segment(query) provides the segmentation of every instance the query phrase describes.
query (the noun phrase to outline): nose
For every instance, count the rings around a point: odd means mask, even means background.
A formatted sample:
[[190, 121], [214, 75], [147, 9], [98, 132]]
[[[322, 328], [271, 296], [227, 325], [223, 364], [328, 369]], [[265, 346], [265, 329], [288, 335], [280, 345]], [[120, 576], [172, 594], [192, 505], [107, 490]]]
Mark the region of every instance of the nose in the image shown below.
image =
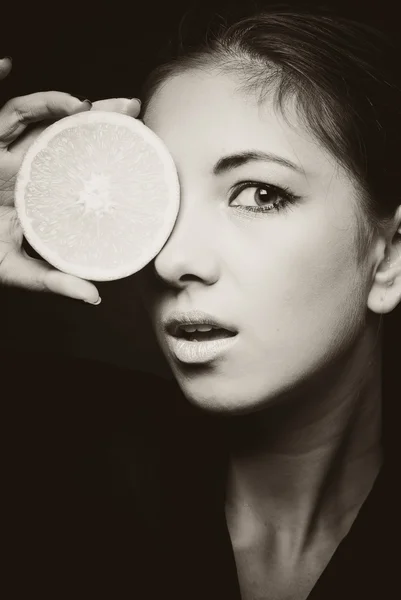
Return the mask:
[[179, 213], [173, 230], [168, 240], [154, 261], [154, 267], [157, 277], [171, 287], [184, 288], [194, 282], [201, 283], [205, 285], [213, 285], [219, 278], [219, 262], [217, 252], [217, 233], [215, 224], [211, 213], [212, 209], [194, 205], [195, 201], [191, 202], [181, 196], [181, 203]]

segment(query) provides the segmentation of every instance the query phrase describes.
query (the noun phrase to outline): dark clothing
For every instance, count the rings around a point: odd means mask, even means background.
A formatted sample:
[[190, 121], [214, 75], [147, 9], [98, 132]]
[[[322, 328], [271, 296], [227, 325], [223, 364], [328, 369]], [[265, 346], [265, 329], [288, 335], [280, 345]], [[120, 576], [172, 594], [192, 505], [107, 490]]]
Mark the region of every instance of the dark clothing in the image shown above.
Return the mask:
[[[37, 596], [42, 600], [109, 598], [115, 600], [131, 599], [240, 600], [234, 557], [225, 521], [224, 496], [226, 457], [219, 433], [219, 421], [196, 410], [186, 402], [175, 383], [140, 372], [127, 371], [94, 362], [20, 354], [1, 357], [4, 380], [13, 382], [8, 393], [2, 393], [2, 418], [4, 446], [3, 492], [6, 502], [1, 530], [6, 559], [4, 580], [9, 580], [10, 589], [3, 597], [9, 599]], [[313, 600], [383, 598], [396, 597], [399, 593], [391, 587], [390, 578], [396, 583], [395, 551], [390, 548], [391, 537], [399, 544], [399, 532], [394, 521], [395, 503], [389, 488], [385, 466], [349, 534], [340, 546], [309, 598]]]

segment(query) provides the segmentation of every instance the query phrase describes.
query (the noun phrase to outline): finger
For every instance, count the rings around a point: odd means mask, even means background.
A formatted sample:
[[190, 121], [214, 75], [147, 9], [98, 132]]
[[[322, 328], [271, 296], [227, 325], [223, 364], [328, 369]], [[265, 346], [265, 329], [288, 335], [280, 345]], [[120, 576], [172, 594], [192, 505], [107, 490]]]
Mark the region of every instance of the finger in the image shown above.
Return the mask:
[[0, 280], [7, 285], [26, 288], [33, 291], [44, 292], [51, 292], [57, 294], [84, 301], [91, 304], [96, 304], [100, 303], [99, 293], [96, 287], [90, 282], [56, 270], [44, 261], [31, 258], [26, 255], [14, 252], [10, 252], [3, 260], [0, 267]]
[[112, 112], [116, 112], [129, 115], [135, 118], [139, 115], [141, 107], [141, 101], [136, 98], [131, 99], [121, 98], [113, 98], [111, 99], [107, 99], [94, 102], [93, 105], [92, 110], [96, 110]]
[[92, 105], [89, 100], [82, 101], [68, 94], [60, 92], [41, 92], [15, 98], [6, 103], [0, 111], [0, 148], [4, 148], [11, 144], [24, 130], [29, 124], [48, 119], [58, 119], [79, 112], [90, 110]]
[[[131, 116], [135, 118], [139, 115], [141, 104], [139, 99], [120, 99], [112, 99], [97, 101], [93, 103], [92, 110], [102, 110], [118, 112]], [[16, 152], [20, 155], [24, 155], [35, 139], [47, 128], [48, 124], [38, 124], [29, 131], [25, 131], [8, 149], [12, 152]]]
[[10, 72], [12, 68], [12, 61], [11, 57], [5, 57], [1, 59], [0, 60], [0, 81], [6, 77]]
[[12, 144], [8, 148], [9, 152], [9, 156], [14, 153], [19, 156], [23, 156], [32, 144], [36, 139], [44, 130], [48, 128], [48, 124], [37, 124], [31, 129], [25, 130], [21, 136]]

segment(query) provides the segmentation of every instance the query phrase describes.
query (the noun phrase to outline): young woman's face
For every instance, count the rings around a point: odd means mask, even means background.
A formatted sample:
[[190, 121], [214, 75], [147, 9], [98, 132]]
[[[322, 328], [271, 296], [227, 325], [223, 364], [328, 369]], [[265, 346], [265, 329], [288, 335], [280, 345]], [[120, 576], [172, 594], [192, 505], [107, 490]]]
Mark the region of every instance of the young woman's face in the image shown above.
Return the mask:
[[[291, 126], [274, 108], [270, 98], [259, 106], [256, 98], [240, 90], [239, 83], [229, 76], [194, 71], [172, 78], [159, 91], [150, 104], [144, 121], [164, 141], [176, 164], [181, 186], [181, 205], [175, 228], [161, 252], [140, 274], [144, 296], [162, 349], [184, 393], [193, 403], [211, 410], [247, 411], [261, 408], [321, 372], [345, 350], [361, 328], [366, 309], [368, 278], [357, 257], [358, 215], [356, 188], [337, 162], [323, 150], [293, 112], [289, 114]], [[191, 332], [163, 327], [175, 315], [179, 321], [190, 311], [204, 311], [225, 329], [223, 341], [212, 341], [211, 336], [220, 337], [221, 331], [194, 333], [199, 341], [190, 341]]]

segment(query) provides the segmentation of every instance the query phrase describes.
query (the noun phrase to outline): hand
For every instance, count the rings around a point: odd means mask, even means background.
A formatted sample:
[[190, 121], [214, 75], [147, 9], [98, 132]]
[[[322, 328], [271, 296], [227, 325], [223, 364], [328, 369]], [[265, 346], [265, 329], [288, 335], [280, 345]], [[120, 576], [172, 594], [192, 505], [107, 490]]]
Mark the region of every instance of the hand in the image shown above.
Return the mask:
[[[53, 121], [66, 116], [90, 110], [104, 110], [128, 114], [133, 117], [138, 117], [140, 110], [140, 102], [136, 99], [119, 98], [99, 101], [92, 104], [88, 101], [84, 101], [65, 93], [51, 91], [36, 93], [12, 99], [0, 109], [0, 285], [10, 285], [37, 291], [46, 291], [59, 294], [94, 304], [99, 303], [99, 294], [97, 289], [91, 282], [60, 272], [44, 261], [30, 258], [22, 247], [23, 235], [14, 206], [14, 194], [15, 180], [25, 152], [37, 137], [48, 125], [49, 120]], [[4, 79], [11, 70], [11, 61], [6, 58], [0, 60], [0, 80]], [[33, 124], [37, 126], [27, 131], [27, 126]]]

